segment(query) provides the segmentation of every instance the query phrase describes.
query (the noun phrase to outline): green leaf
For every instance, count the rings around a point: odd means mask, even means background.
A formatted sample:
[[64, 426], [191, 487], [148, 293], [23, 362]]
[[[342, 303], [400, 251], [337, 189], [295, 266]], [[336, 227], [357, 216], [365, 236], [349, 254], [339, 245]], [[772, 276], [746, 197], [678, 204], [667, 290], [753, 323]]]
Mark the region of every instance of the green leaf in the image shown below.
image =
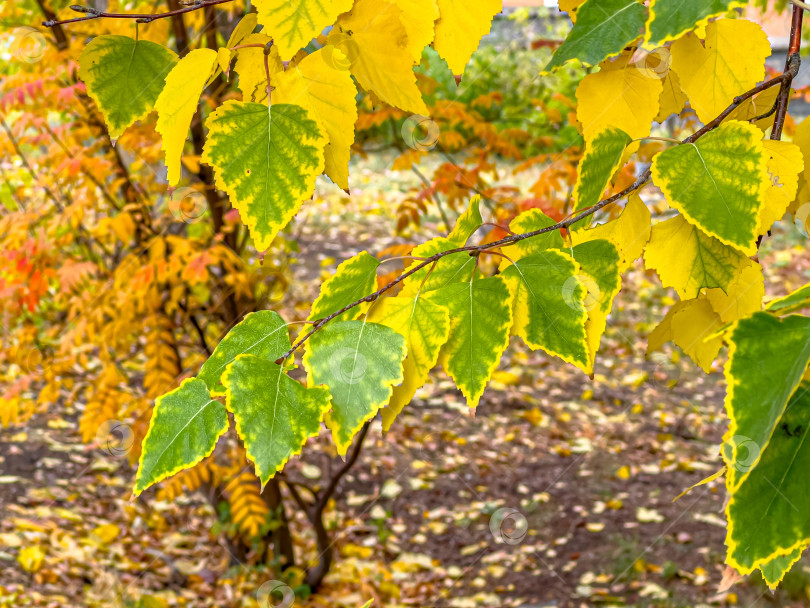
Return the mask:
[[448, 309], [429, 301], [423, 296], [413, 297], [390, 297], [382, 299], [369, 310], [368, 321], [382, 324], [390, 327], [405, 338], [408, 353], [403, 365], [403, 381], [401, 385], [394, 387], [392, 395], [386, 407], [382, 409], [383, 430], [388, 431], [396, 418], [402, 410], [413, 398], [417, 390], [427, 382], [430, 371], [437, 363], [441, 348], [448, 341], [450, 329], [450, 318]]
[[[555, 249], [564, 247], [564, 241], [558, 228], [545, 233], [519, 241], [504, 248], [503, 253], [513, 259], [519, 258], [550, 249]], [[558, 223], [538, 209], [531, 209], [520, 214], [510, 222], [509, 228], [515, 234], [523, 234], [552, 226]]]
[[227, 366], [235, 360], [237, 356], [244, 354], [254, 355], [264, 360], [275, 361], [291, 348], [286, 322], [274, 311], [266, 310], [247, 314], [240, 323], [233, 327], [217, 346], [209, 358], [201, 367], [197, 377], [205, 382], [211, 392], [215, 394], [223, 394], [224, 389], [220, 385], [221, 377]]
[[452, 326], [448, 340], [442, 349], [439, 360], [466, 398], [469, 407], [475, 408], [509, 341], [509, 330], [512, 324], [512, 314], [511, 307], [512, 295], [506, 282], [500, 275], [451, 285], [428, 294], [430, 301], [449, 309]]
[[[335, 273], [323, 283], [318, 297], [313, 304], [308, 320], [316, 320], [327, 316], [341, 309], [345, 306], [371, 293], [376, 285], [377, 269], [380, 263], [378, 259], [363, 251], [339, 265]], [[362, 312], [359, 306], [341, 314], [341, 320], [349, 320], [357, 318]]]
[[303, 363], [310, 377], [310, 383], [327, 385], [331, 394], [332, 409], [326, 418], [339, 454], [344, 455], [356, 434], [367, 420], [371, 419], [390, 399], [393, 386], [403, 381], [403, 360], [407, 353], [404, 337], [388, 327], [364, 321], [343, 321], [328, 324], [308, 340]]
[[238, 435], [243, 440], [248, 458], [254, 463], [256, 474], [263, 485], [284, 467], [289, 458], [300, 453], [307, 439], [318, 434], [322, 418], [329, 408], [329, 391], [322, 387], [306, 388], [285, 374], [281, 366], [253, 355], [239, 355], [227, 368], [222, 378], [226, 389], [226, 407], [233, 413]]
[[[730, 420], [727, 437], [734, 439], [722, 452], [729, 469], [727, 476], [729, 487], [733, 489], [745, 479], [747, 473], [756, 463], [758, 454], [765, 450], [779, 423], [789, 399], [798, 386], [810, 360], [810, 318], [794, 315], [779, 319], [767, 313], [761, 312], [738, 322], [731, 335], [729, 357], [725, 370], [727, 389], [725, 407]], [[746, 468], [739, 466], [742, 444], [747, 455], [745, 459]]]
[[696, 297], [702, 288], [720, 288], [727, 292], [732, 282], [745, 266], [753, 264], [751, 260], [735, 249], [706, 234], [698, 228], [689, 223], [683, 216], [679, 215], [666, 221], [653, 225], [649, 242], [644, 253], [645, 268], [656, 270], [664, 287], [674, 287], [681, 299], [690, 299]]
[[228, 423], [224, 405], [211, 398], [204, 381], [194, 378], [188, 378], [177, 389], [157, 398], [147, 434], [144, 439], [135, 486], [133, 491], [136, 496], [152, 485], [198, 463], [211, 454], [215, 448], [218, 438], [227, 431]]
[[544, 73], [558, 68], [570, 60], [577, 59], [587, 66], [594, 66], [609, 57], [619, 54], [631, 42], [640, 36], [645, 22], [645, 7], [635, 0], [588, 0], [578, 11], [575, 25], [561, 46], [557, 49], [548, 65], [544, 69]]
[[136, 121], [145, 118], [153, 109], [156, 101], [165, 83], [165, 77], [177, 62], [177, 55], [165, 46], [151, 42], [118, 35], [104, 35], [95, 37], [84, 49], [79, 59], [79, 75], [86, 85], [88, 94], [96, 103], [104, 118], [112, 139], [118, 139], [125, 129]]
[[785, 296], [774, 300], [768, 303], [766, 310], [780, 314], [785, 314], [799, 310], [810, 306], [810, 282], [800, 288]]
[[[778, 425], [755, 466], [746, 459], [744, 469], [748, 474], [731, 494], [726, 510], [728, 521], [726, 544], [728, 548], [727, 562], [743, 574], [747, 574], [781, 556], [785, 556], [801, 550], [810, 542], [810, 519], [806, 516], [810, 509], [810, 495], [808, 491], [807, 472], [810, 468], [810, 443], [807, 439], [810, 432], [810, 384], [805, 383], [797, 391], [778, 420]], [[786, 560], [781, 560], [776, 566], [784, 566]]]
[[274, 104], [271, 109], [262, 104], [233, 101], [227, 101], [210, 115], [206, 123], [209, 131], [201, 161], [214, 167], [218, 187], [227, 192], [243, 221], [249, 228], [257, 249], [261, 251], [268, 249], [276, 235], [292, 218], [305, 200], [312, 195], [316, 176], [323, 171], [325, 138], [316, 124], [302, 107], [288, 104]]
[[[471, 279], [476, 260], [466, 252], [458, 252], [440, 258], [432, 268], [428, 265], [403, 280], [402, 296], [410, 296], [435, 290], [459, 282], [467, 282]], [[438, 253], [458, 248], [458, 243], [443, 237], [438, 237], [430, 240], [414, 248], [411, 255], [415, 257], [429, 257]]]
[[582, 272], [592, 280], [583, 282], [587, 292], [583, 303], [588, 313], [588, 319], [585, 326], [589, 350], [589, 364], [587, 372], [592, 374], [595, 356], [600, 344], [615, 297], [621, 289], [620, 255], [617, 246], [605, 239], [597, 239], [579, 244], [574, 247], [571, 254], [576, 263], [580, 265]]
[[752, 125], [735, 120], [722, 125], [693, 144], [685, 144], [673, 147], [657, 155], [653, 160], [652, 173], [654, 182], [664, 193], [669, 204], [678, 209], [694, 224], [710, 235], [750, 256], [756, 252], [757, 230], [760, 210], [765, 200], [765, 193], [772, 183], [767, 169], [768, 155], [763, 145], [761, 132]]
[[794, 550], [793, 552], [786, 555], [781, 555], [776, 557], [764, 564], [760, 565], [760, 568], [763, 578], [770, 589], [774, 591], [784, 577], [791, 569], [794, 563], [800, 559], [805, 548], [805, 545]]
[[620, 167], [626, 146], [632, 140], [625, 132], [615, 127], [607, 127], [599, 132], [587, 142], [583, 158], [579, 166], [579, 170], [574, 192], [575, 210], [580, 210], [593, 205], [599, 201], [613, 176]]
[[587, 371], [591, 365], [585, 327], [588, 316], [586, 301], [589, 292], [586, 288], [589, 277], [583, 275], [579, 266], [570, 256], [562, 252], [549, 250], [522, 258], [504, 270], [502, 276], [513, 284], [516, 295], [514, 302], [514, 322], [513, 333], [520, 336], [529, 347], [535, 349], [539, 348]]
[[458, 246], [464, 246], [473, 233], [482, 225], [483, 221], [479, 208], [480, 204], [480, 195], [476, 195], [471, 198], [468, 208], [464, 213], [460, 215], [453, 230], [448, 236], [448, 240], [454, 242]]
[[746, 5], [747, 0], [652, 0], [646, 25], [645, 46], [654, 47], [676, 39], [703, 24], [711, 18], [725, 13], [733, 8]]

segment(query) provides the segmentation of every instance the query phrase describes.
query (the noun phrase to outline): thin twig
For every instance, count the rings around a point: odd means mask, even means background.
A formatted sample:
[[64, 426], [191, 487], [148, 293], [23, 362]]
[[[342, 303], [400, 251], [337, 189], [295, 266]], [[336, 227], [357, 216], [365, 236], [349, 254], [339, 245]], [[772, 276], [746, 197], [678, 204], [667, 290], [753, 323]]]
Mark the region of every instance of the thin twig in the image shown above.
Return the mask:
[[91, 7], [86, 7], [73, 4], [70, 8], [76, 12], [85, 13], [86, 16], [63, 20], [48, 20], [43, 22], [43, 26], [51, 28], [71, 23], [92, 20], [101, 18], [124, 19], [133, 19], [138, 23], [150, 23], [156, 20], [195, 11], [203, 8], [233, 1], [234, 0], [199, 0], [192, 5], [163, 13], [147, 14], [113, 13], [107, 13]]
[[[526, 233], [511, 235], [492, 243], [460, 247], [440, 252], [429, 257], [422, 262], [411, 267], [389, 283], [376, 291], [347, 305], [325, 317], [315, 321], [310, 331], [296, 341], [289, 350], [275, 361], [279, 365], [298, 349], [315, 333], [327, 323], [347, 311], [366, 302], [374, 302], [384, 293], [420, 270], [446, 256], [464, 252], [475, 255], [481, 252], [516, 243], [530, 238], [561, 229], [567, 229], [574, 224], [594, 214], [605, 207], [622, 199], [643, 186], [651, 179], [651, 170], [647, 169], [632, 185], [584, 210], [553, 225]], [[692, 143], [715, 128], [742, 103], [757, 94], [792, 78], [792, 73], [783, 73], [736, 97], [730, 105], [714, 119], [680, 143]]]

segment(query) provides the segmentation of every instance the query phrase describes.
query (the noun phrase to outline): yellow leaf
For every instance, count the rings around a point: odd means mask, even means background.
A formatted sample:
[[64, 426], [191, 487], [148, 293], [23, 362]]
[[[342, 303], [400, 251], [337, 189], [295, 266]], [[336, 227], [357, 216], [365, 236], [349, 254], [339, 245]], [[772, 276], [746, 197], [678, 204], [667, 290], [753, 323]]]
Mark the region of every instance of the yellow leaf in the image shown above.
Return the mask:
[[217, 66], [221, 71], [225, 73], [226, 77], [228, 75], [231, 57], [231, 51], [227, 48], [220, 48], [217, 52]]
[[732, 102], [734, 97], [748, 90], [765, 77], [765, 60], [772, 52], [766, 35], [758, 24], [747, 20], [722, 20], [709, 23], [706, 29], [705, 47], [697, 36], [690, 34], [673, 43], [671, 49], [673, 70], [677, 73], [683, 90], [687, 95], [691, 106], [704, 123], [711, 121]]
[[615, 59], [606, 61], [600, 64], [600, 71], [587, 75], [580, 83], [577, 89], [577, 117], [583, 127], [583, 132], [586, 140], [592, 139], [599, 131], [611, 126], [623, 130], [633, 139], [649, 136], [652, 122], [659, 112], [659, 100], [663, 91], [663, 80], [652, 71], [640, 68], [637, 64], [630, 63], [631, 54], [625, 53]]
[[713, 307], [724, 323], [729, 323], [749, 316], [762, 309], [762, 302], [765, 294], [764, 279], [762, 268], [759, 264], [753, 263], [740, 269], [725, 291], [718, 288], [707, 290], [707, 296]]
[[502, 9], [502, 0], [480, 0], [473, 2], [466, 0], [438, 0], [440, 17], [435, 26], [435, 35], [434, 48], [447, 62], [453, 74], [458, 75], [462, 74], [473, 53], [477, 48], [482, 37], [490, 31], [492, 20]]
[[664, 286], [675, 288], [681, 298], [688, 299], [696, 297], [703, 287], [728, 289], [734, 278], [743, 267], [753, 264], [744, 254], [708, 235], [689, 223], [681, 214], [670, 219], [653, 225], [650, 239], [644, 253], [645, 267], [656, 270]]
[[[774, 106], [780, 90], [780, 86], [774, 86], [748, 99], [732, 111], [722, 122], [727, 122], [735, 120], [744, 121], [749, 121], [770, 111]], [[769, 116], [752, 123], [764, 132], [773, 125], [773, 116]]]
[[677, 345], [698, 365], [708, 374], [711, 370], [711, 365], [723, 344], [722, 336], [714, 336], [723, 325], [721, 319], [714, 311], [708, 299], [702, 297], [695, 299], [679, 302], [669, 310], [665, 318], [649, 336], [647, 353], [660, 349], [665, 342], [672, 341]]
[[799, 176], [804, 168], [802, 151], [796, 144], [782, 141], [764, 140], [765, 149], [769, 156], [768, 169], [774, 182], [765, 193], [765, 203], [760, 210], [758, 233], [763, 234], [769, 230], [772, 225], [783, 217], [790, 204], [796, 197], [799, 185]]
[[626, 480], [630, 478], [631, 474], [629, 467], [626, 465], [622, 466], [616, 473], [616, 475], [619, 479]]
[[[799, 208], [807, 203], [810, 198], [810, 162], [804, 164], [804, 168], [800, 175], [799, 182], [799, 191], [794, 201], [789, 207], [790, 213], [795, 213]], [[804, 119], [797, 127], [793, 139], [793, 143], [798, 146], [804, 158], [805, 157], [810, 158], [810, 120]], [[804, 224], [805, 216], [802, 220]]]
[[[270, 78], [274, 88], [272, 99], [274, 103], [288, 103], [302, 106], [314, 118], [329, 141], [324, 151], [326, 173], [341, 189], [348, 189], [350, 149], [355, 137], [354, 126], [357, 119], [356, 88], [348, 71], [336, 69], [326, 60], [323, 48], [309, 55], [296, 65]], [[340, 60], [341, 52], [336, 49], [330, 57]]]
[[559, 10], [562, 12], [569, 12], [576, 9], [586, 1], [584, 0], [559, 0]]
[[44, 562], [45, 554], [40, 546], [31, 546], [21, 550], [17, 560], [18, 562], [25, 571], [31, 573], [37, 572], [42, 566]]
[[156, 102], [155, 107], [158, 112], [157, 131], [161, 134], [168, 172], [167, 178], [170, 185], [176, 185], [181, 175], [181, 158], [191, 122], [205, 84], [217, 59], [217, 52], [211, 49], [201, 48], [192, 51], [185, 57], [179, 61], [166, 78], [166, 84]]
[[661, 122], [673, 114], [679, 114], [684, 108], [687, 100], [687, 96], [680, 87], [680, 82], [676, 73], [670, 69], [663, 81], [663, 90], [659, 100], [660, 111], [654, 120]]
[[232, 32], [226, 45], [227, 48], [231, 48], [238, 45], [250, 35], [252, 34], [257, 25], [258, 16], [257, 13], [248, 13], [241, 19]]
[[436, 0], [394, 0], [396, 4], [403, 12], [401, 19], [407, 33], [407, 49], [414, 63], [420, 63], [423, 49], [434, 40], [434, 23], [439, 17], [439, 9]]
[[637, 193], [633, 193], [630, 197], [621, 215], [616, 219], [586, 230], [577, 230], [572, 232], [571, 237], [573, 245], [596, 239], [607, 239], [618, 247], [620, 255], [620, 270], [624, 271], [637, 259], [641, 256], [650, 237], [651, 228], [650, 224], [651, 215], [648, 209]]
[[120, 535], [120, 529], [117, 525], [110, 523], [99, 526], [93, 529], [92, 534], [95, 537], [99, 540], [101, 544], [107, 545], [114, 541]]
[[321, 33], [325, 28], [333, 24], [340, 14], [352, 9], [353, 0], [255, 0], [259, 23], [264, 27], [264, 31], [273, 38], [274, 43], [279, 49], [279, 55], [283, 61], [288, 61], [302, 48]]
[[372, 308], [367, 320], [388, 326], [406, 338], [407, 356], [403, 364], [403, 383], [395, 387], [387, 406], [382, 410], [383, 428], [386, 432], [391, 426], [396, 417], [411, 400], [418, 389], [427, 381], [430, 370], [436, 365], [441, 348], [448, 341], [450, 329], [450, 318], [448, 309], [417, 295], [413, 297], [397, 297], [385, 298]]
[[[244, 101], [252, 101], [261, 102], [267, 98], [267, 72], [264, 65], [264, 49], [257, 47], [238, 48], [237, 60], [234, 68], [239, 77], [239, 86]], [[268, 68], [272, 79], [275, 74], [283, 70], [283, 66], [277, 48], [273, 44], [268, 57]], [[258, 44], [265, 45], [271, 41], [270, 37], [263, 33], [256, 33], [248, 35], [241, 44]]]
[[428, 111], [418, 89], [411, 59], [408, 50], [408, 36], [402, 21], [403, 11], [396, 5], [384, 0], [358, 0], [351, 11], [342, 15], [337, 22], [342, 32], [333, 30], [327, 40], [328, 45], [341, 49], [351, 62], [351, 72], [364, 89], [372, 91], [384, 102], [406, 111], [427, 116]]

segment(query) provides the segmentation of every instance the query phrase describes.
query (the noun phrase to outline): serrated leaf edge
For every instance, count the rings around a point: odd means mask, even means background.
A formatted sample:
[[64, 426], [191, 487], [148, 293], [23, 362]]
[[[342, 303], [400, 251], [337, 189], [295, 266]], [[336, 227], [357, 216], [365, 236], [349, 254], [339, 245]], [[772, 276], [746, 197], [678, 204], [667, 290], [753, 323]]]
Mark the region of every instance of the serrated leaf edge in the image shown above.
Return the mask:
[[[540, 345], [531, 343], [524, 337], [520, 336], [527, 345], [533, 350], [541, 350], [564, 361], [573, 365], [585, 373], [589, 374], [587, 359], [586, 362], [579, 361], [573, 357], [560, 353]], [[583, 329], [584, 338], [581, 344], [586, 354], [586, 358], [590, 359], [587, 341], [587, 334], [585, 331], [585, 324], [588, 319], [588, 311], [584, 305], [579, 307], [580, 315], [580, 319]], [[558, 250], [552, 251], [548, 250], [545, 252], [551, 252], [561, 256], [573, 264], [574, 268], [573, 276], [580, 274], [586, 274], [578, 263], [568, 253]], [[587, 294], [587, 290], [582, 289], [582, 302]], [[514, 292], [513, 301], [513, 305], [516, 305], [517, 292]], [[516, 335], [520, 335], [515, 332], [513, 326], [512, 331]], [[528, 284], [526, 280], [522, 279], [523, 283]], [[507, 283], [512, 282], [507, 279]], [[513, 315], [513, 324], [514, 322], [514, 313]], [[522, 273], [519, 274], [523, 277]]]
[[[282, 470], [289, 460], [294, 456], [300, 455], [308, 440], [312, 437], [317, 436], [318, 430], [314, 433], [306, 436], [299, 449], [288, 454], [286, 458], [277, 466], [274, 471], [269, 472], [265, 475], [256, 459], [256, 457], [251, 451], [247, 443], [243, 441], [246, 455], [249, 461], [254, 464], [255, 472], [261, 483], [261, 490], [263, 491], [266, 484], [277, 473]], [[239, 416], [231, 405], [233, 394], [228, 386], [228, 376], [231, 370], [233, 363], [243, 358], [252, 357], [256, 355], [242, 354], [236, 357], [227, 367], [222, 377], [223, 379], [222, 383], [226, 388], [226, 402], [224, 407], [233, 414], [237, 433], [240, 438], [242, 438], [242, 422]], [[329, 409], [331, 402], [331, 396], [330, 399], [325, 401], [326, 405], [322, 409], [318, 411], [319, 417], [319, 421], [323, 421], [324, 415]], [[314, 387], [305, 387], [309, 390], [328, 390], [324, 387], [316, 386]], [[281, 374], [286, 375], [282, 367]]]
[[649, 6], [648, 18], [645, 24], [645, 32], [643, 40], [643, 47], [649, 49], [660, 47], [667, 43], [675, 40], [687, 33], [695, 30], [705, 25], [712, 19], [720, 15], [726, 14], [733, 9], [743, 7], [747, 4], [748, 0], [736, 0], [730, 3], [727, 9], [711, 13], [707, 16], [699, 21], [677, 33], [667, 36], [662, 39], [652, 43], [651, 38], [651, 25], [657, 15], [654, 11], [656, 3], [661, 0], [652, 0]]
[[[670, 186], [660, 179], [659, 167], [657, 162], [659, 158], [660, 152], [653, 160], [651, 167], [653, 182], [663, 193], [668, 204], [680, 212], [689, 222], [693, 226], [724, 244], [737, 250], [750, 257], [757, 253], [757, 248], [755, 244], [750, 244], [746, 246], [730, 241], [704, 226], [686, 210], [681, 203], [675, 201]], [[767, 167], [768, 156], [761, 139], [761, 133], [755, 126], [738, 121], [729, 121], [726, 125], [736, 124], [756, 136], [761, 159], [759, 165], [760, 172], [759, 189], [757, 197], [761, 203], [757, 211], [757, 218], [764, 203], [765, 193], [772, 183]], [[755, 241], [757, 236], [757, 225], [754, 225], [751, 241]], [[681, 145], [691, 145], [697, 147], [695, 143]]]
[[[142, 449], [138, 465], [138, 473], [133, 491], [133, 495], [137, 497], [144, 491], [150, 487], [178, 473], [183, 470], [190, 469], [212, 454], [220, 437], [227, 431], [229, 424], [226, 415], [224, 427], [216, 434], [211, 449], [191, 463], [178, 466], [163, 474], [147, 485], [139, 489], [139, 483], [143, 466], [143, 462], [146, 451]], [[165, 397], [181, 389], [184, 385], [197, 379], [197, 377], [185, 379], [179, 387], [157, 398], [154, 407], [147, 432], [143, 440], [144, 445], [152, 433], [157, 418], [156, 414], [159, 407]], [[195, 417], [212, 403], [217, 403], [224, 407], [217, 399], [210, 399], [198, 412]], [[187, 423], [183, 428], [189, 425]]]
[[[370, 420], [389, 402], [393, 392], [393, 386], [396, 384], [401, 384], [404, 378], [401, 364], [407, 355], [407, 342], [406, 338], [396, 331], [381, 324], [377, 324], [388, 328], [401, 338], [401, 353], [399, 371], [398, 377], [390, 382], [383, 382], [379, 385], [387, 389], [387, 395], [377, 404], [372, 405], [370, 412], [364, 416], [360, 422], [351, 430], [350, 439], [346, 442], [341, 442], [337, 435], [337, 427], [333, 428], [331, 420], [328, 413], [331, 409], [332, 401], [331, 390], [329, 393], [329, 402], [330, 406], [327, 410], [327, 415], [324, 417], [325, 423], [330, 431], [337, 450], [338, 454], [344, 457], [355, 436], [366, 422]], [[308, 347], [303, 355], [302, 362], [309, 378], [313, 378], [313, 372], [310, 363], [312, 349]], [[363, 320], [364, 325], [368, 323], [364, 318]]]

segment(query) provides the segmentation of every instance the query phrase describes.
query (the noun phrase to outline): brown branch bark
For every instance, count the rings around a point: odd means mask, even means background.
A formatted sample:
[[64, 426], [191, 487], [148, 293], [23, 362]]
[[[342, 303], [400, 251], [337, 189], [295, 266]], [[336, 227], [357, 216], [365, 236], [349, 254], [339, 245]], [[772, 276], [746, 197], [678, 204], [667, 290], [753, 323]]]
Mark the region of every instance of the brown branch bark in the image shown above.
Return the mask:
[[234, 1], [232, 0], [202, 0], [201, 2], [183, 7], [171, 7], [172, 2], [170, 2], [170, 11], [162, 13], [146, 14], [122, 13], [107, 13], [91, 7], [71, 6], [72, 10], [81, 13], [85, 13], [87, 16], [63, 20], [54, 20], [55, 15], [51, 14], [43, 24], [46, 27], [53, 28], [60, 27], [66, 24], [91, 20], [102, 18], [123, 19], [132, 19], [139, 23], [150, 23], [153, 21], [164, 18], [170, 18], [190, 12], [216, 5]]
[[335, 492], [341, 480], [356, 463], [361, 452], [363, 444], [370, 427], [370, 422], [366, 422], [358, 434], [350, 456], [340, 469], [331, 477], [329, 485], [318, 495], [315, 503], [307, 513], [315, 531], [318, 554], [318, 563], [312, 568], [307, 571], [306, 582], [312, 589], [317, 589], [330, 569], [334, 558], [333, 543], [331, 538], [325, 527], [323, 520], [323, 513], [329, 501]]
[[771, 140], [780, 140], [781, 138], [790, 98], [790, 92], [792, 81], [798, 73], [801, 62], [800, 55], [802, 26], [804, 9], [794, 4], [792, 17], [788, 55], [785, 66], [784, 74], [789, 75], [782, 84], [775, 107], [775, 115], [771, 135]]
[[49, 7], [45, 5], [44, 0], [36, 0], [39, 8], [46, 20], [46, 22], [44, 23], [53, 22], [51, 28], [56, 41], [57, 50], [66, 50], [69, 46], [69, 41], [64, 30], [59, 22], [54, 21], [56, 16], [54, 12]]

